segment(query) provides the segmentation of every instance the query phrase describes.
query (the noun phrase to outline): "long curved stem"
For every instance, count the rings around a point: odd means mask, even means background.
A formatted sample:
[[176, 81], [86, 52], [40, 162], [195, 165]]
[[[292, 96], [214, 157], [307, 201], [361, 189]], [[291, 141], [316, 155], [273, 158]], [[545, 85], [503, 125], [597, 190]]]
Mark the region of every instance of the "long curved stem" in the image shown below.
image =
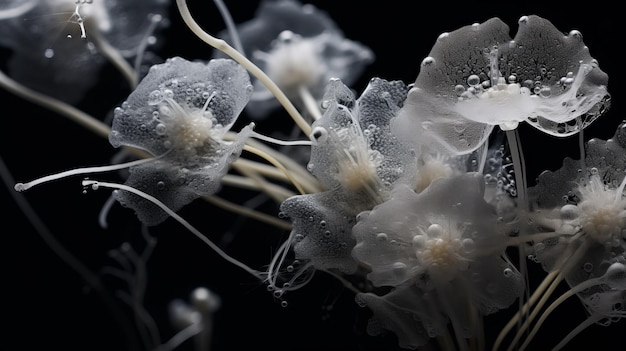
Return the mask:
[[214, 37], [203, 30], [193, 18], [187, 5], [186, 0], [177, 0], [176, 3], [183, 20], [190, 29], [197, 37], [216, 49], [221, 51], [243, 66], [245, 68], [268, 88], [289, 114], [305, 135], [311, 134], [311, 127], [298, 111], [293, 104], [276, 84], [257, 66], [248, 59], [241, 53], [236, 50], [223, 40]]
[[108, 182], [103, 182], [91, 180], [85, 180], [81, 183], [86, 187], [91, 187], [95, 189], [102, 187], [121, 190], [129, 192], [141, 197], [149, 201], [160, 208], [186, 228], [189, 231], [208, 246], [221, 257], [228, 262], [242, 269], [256, 278], [263, 280], [264, 273], [251, 268], [243, 263], [230, 256], [182, 217], [173, 211], [162, 202], [154, 197], [137, 189], [125, 185]]
[[554, 269], [558, 274], [548, 288], [527, 318], [521, 326], [514, 338], [508, 350], [512, 351], [515, 345], [527, 329], [554, 292], [570, 270], [579, 263], [580, 259], [585, 255], [589, 246], [588, 242], [584, 241], [580, 247], [565, 252], [559, 266]]
[[110, 131], [109, 126], [84, 112], [66, 103], [35, 91], [20, 84], [6, 75], [5, 73], [0, 70], [0, 86], [4, 88], [8, 91], [28, 101], [62, 115], [100, 136], [107, 139]]
[[598, 285], [601, 281], [601, 279], [591, 279], [586, 281], [585, 281], [574, 287], [568, 290], [551, 303], [542, 314], [524, 342], [520, 348], [520, 351], [524, 351], [537, 333], [547, 318], [555, 309], [569, 298], [586, 289]]
[[504, 338], [510, 331], [518, 322], [520, 320], [521, 316], [526, 314], [530, 307], [534, 305], [539, 298], [555, 279], [559, 273], [556, 271], [552, 271], [547, 275], [541, 283], [535, 290], [531, 296], [519, 312], [514, 315], [500, 332], [495, 341], [492, 348], [492, 351], [496, 351], [499, 350]]

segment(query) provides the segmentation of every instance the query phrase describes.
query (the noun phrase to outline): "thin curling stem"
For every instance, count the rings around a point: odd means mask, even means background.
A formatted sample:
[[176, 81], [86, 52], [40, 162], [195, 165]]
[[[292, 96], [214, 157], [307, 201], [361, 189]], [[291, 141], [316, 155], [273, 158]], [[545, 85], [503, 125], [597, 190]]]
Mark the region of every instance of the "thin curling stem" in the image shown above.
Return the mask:
[[300, 184], [286, 168], [270, 155], [249, 145], [244, 145], [244, 150], [256, 155], [266, 160], [283, 172], [296, 188], [301, 194], [307, 194]]
[[231, 47], [228, 43], [209, 34], [204, 31], [193, 18], [187, 5], [186, 0], [177, 0], [176, 3], [183, 20], [190, 29], [197, 37], [216, 49], [221, 51], [243, 66], [245, 68], [268, 88], [289, 114], [305, 135], [309, 135], [311, 131], [311, 127], [280, 88], [257, 66], [248, 59], [241, 53]]
[[225, 260], [230, 263], [242, 269], [256, 278], [263, 280], [263, 273], [253, 269], [241, 262], [230, 256], [182, 217], [173, 211], [161, 201], [154, 197], [146, 193], [139, 190], [123, 184], [90, 180], [83, 180], [82, 185], [86, 187], [90, 187], [94, 190], [103, 187], [125, 191], [132, 193], [152, 203], [157, 206], [173, 218]]
[[35, 91], [24, 86], [13, 80], [0, 70], [0, 86], [20, 97], [35, 104], [46, 108], [67, 117], [71, 120], [79, 124], [98, 135], [104, 138], [108, 138], [110, 130], [109, 126], [95, 118], [76, 108], [66, 103]]

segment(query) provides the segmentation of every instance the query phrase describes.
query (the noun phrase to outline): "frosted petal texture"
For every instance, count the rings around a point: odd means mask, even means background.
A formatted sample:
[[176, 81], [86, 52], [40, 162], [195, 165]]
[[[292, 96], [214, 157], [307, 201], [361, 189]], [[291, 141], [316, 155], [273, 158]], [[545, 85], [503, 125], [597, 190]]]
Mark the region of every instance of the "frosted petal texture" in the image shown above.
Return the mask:
[[357, 263], [350, 255], [355, 242], [351, 232], [357, 216], [361, 211], [369, 209], [386, 198], [394, 183], [399, 183], [413, 173], [416, 162], [410, 150], [390, 134], [389, 123], [401, 106], [408, 88], [401, 82], [390, 82], [380, 79], [373, 79], [360, 97], [356, 100], [351, 91], [339, 80], [333, 80], [329, 83], [323, 104], [326, 109], [323, 117], [314, 123], [312, 136], [316, 143], [312, 148], [309, 169], [328, 190], [319, 194], [300, 195], [289, 198], [281, 204], [281, 211], [292, 219], [295, 242], [294, 248], [297, 258], [309, 260], [316, 268], [327, 269], [335, 268], [348, 273], [356, 271]]
[[484, 143], [494, 125], [506, 130], [515, 129], [520, 122], [527, 122], [546, 133], [562, 137], [574, 134], [591, 123], [609, 107], [610, 96], [607, 91], [608, 76], [600, 70], [597, 62], [590, 56], [588, 48], [583, 44], [581, 34], [575, 30], [565, 36], [548, 21], [536, 16], [525, 16], [520, 19], [518, 32], [512, 40], [508, 35], [508, 27], [496, 17], [481, 24], [473, 24], [440, 36], [428, 56], [423, 60], [420, 72], [403, 110], [395, 122], [399, 131], [436, 142], [444, 149], [452, 153], [463, 154], [474, 150]]
[[[299, 89], [304, 88], [316, 99], [321, 99], [329, 78], [337, 78], [347, 85], [351, 85], [360, 77], [366, 66], [373, 62], [374, 55], [371, 49], [357, 42], [345, 38], [344, 34], [327, 13], [310, 4], [304, 4], [294, 0], [266, 1], [261, 2], [254, 19], [240, 24], [237, 28], [245, 54], [274, 81], [289, 98], [298, 106], [303, 105]], [[261, 82], [254, 80], [255, 94], [246, 111], [252, 118], [261, 119], [279, 107], [278, 103]], [[219, 36], [232, 43], [228, 33], [224, 31]], [[223, 57], [222, 52], [217, 52], [215, 57]]]
[[[120, 107], [115, 110], [112, 131], [109, 137], [111, 144], [116, 147], [124, 145], [143, 149], [160, 158], [150, 163], [131, 168], [126, 184], [155, 196], [175, 211], [200, 196], [215, 193], [219, 188], [221, 178], [227, 173], [229, 164], [240, 155], [245, 141], [251, 134], [251, 128], [247, 127], [231, 142], [222, 139], [233, 124], [250, 97], [252, 90], [247, 72], [238, 64], [229, 59], [214, 59], [207, 63], [188, 61], [179, 57], [175, 57], [162, 64], [153, 66], [137, 88]], [[134, 209], [145, 224], [156, 224], [167, 218], [166, 214], [155, 206], [135, 195], [119, 191], [116, 198], [124, 205]]]
[[431, 337], [443, 335], [447, 332], [447, 324], [450, 319], [465, 337], [471, 337], [471, 313], [467, 310], [468, 303], [478, 309], [481, 314], [489, 314], [510, 306], [522, 293], [522, 277], [515, 267], [503, 258], [506, 242], [506, 227], [498, 222], [492, 208], [483, 200], [484, 182], [481, 175], [470, 173], [458, 176], [436, 180], [419, 195], [402, 187], [397, 188], [390, 200], [360, 214], [353, 230], [357, 243], [353, 251], [353, 256], [370, 268], [368, 279], [377, 287], [393, 287], [388, 293], [377, 295], [373, 293], [361, 294], [358, 298], [374, 311], [374, 318], [370, 323], [371, 333], [380, 328], [393, 330], [399, 338], [401, 346], [414, 348], [423, 344], [425, 335]]

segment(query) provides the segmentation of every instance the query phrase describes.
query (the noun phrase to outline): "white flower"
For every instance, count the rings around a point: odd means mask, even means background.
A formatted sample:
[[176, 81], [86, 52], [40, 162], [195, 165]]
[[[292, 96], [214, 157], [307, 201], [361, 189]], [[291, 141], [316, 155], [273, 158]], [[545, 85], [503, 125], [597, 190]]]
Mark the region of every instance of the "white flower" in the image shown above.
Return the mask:
[[[326, 84], [330, 78], [337, 78], [347, 85], [353, 84], [367, 65], [374, 61], [374, 54], [369, 48], [357, 42], [345, 38], [341, 30], [327, 14], [310, 4], [303, 4], [295, 0], [281, 0], [279, 1], [262, 1], [254, 19], [241, 24], [237, 28], [244, 51], [257, 66], [262, 69], [297, 106], [303, 106], [302, 93], [309, 94], [316, 100], [320, 100], [324, 93]], [[246, 111], [252, 118], [259, 119], [263, 118], [280, 106], [278, 102], [261, 82], [253, 80], [255, 92]], [[227, 32], [219, 34], [228, 41], [232, 41]]]
[[[175, 211], [200, 196], [214, 193], [219, 189], [221, 178], [227, 173], [229, 164], [237, 158], [241, 152], [245, 141], [253, 131], [247, 126], [232, 142], [223, 139], [250, 98], [252, 89], [247, 72], [238, 64], [228, 59], [214, 59], [207, 63], [188, 61], [177, 56], [153, 67], [137, 88], [120, 107], [116, 108], [111, 133], [108, 138], [114, 147], [125, 145], [144, 149], [158, 158], [152, 162], [130, 168], [130, 176], [125, 183], [156, 197]], [[144, 224], [156, 224], [167, 218], [166, 214], [144, 199], [126, 192], [117, 192], [116, 197], [121, 203], [134, 209]]]
[[486, 315], [510, 306], [521, 294], [523, 290], [522, 276], [506, 257], [507, 229], [484, 199], [484, 178], [477, 172], [437, 179], [419, 195], [402, 186], [395, 189], [391, 199], [360, 215], [352, 231], [357, 242], [352, 255], [369, 269], [367, 277], [375, 287], [389, 288], [381, 293], [372, 292], [360, 294], [358, 299], [373, 310], [376, 324], [392, 331], [399, 337], [401, 346], [407, 345], [413, 348], [425, 344], [428, 338], [445, 335], [448, 321], [452, 321], [454, 330], [464, 337], [478, 336], [480, 332], [472, 327], [470, 322], [474, 313]]
[[[603, 277], [613, 264], [626, 261], [626, 198], [624, 190], [626, 183], [624, 169], [626, 162], [626, 122], [622, 122], [612, 138], [606, 140], [592, 139], [586, 143], [586, 157], [583, 163], [566, 157], [561, 168], [553, 172], [545, 171], [538, 178], [536, 186], [530, 189], [533, 195], [535, 212], [531, 216], [540, 227], [552, 229], [563, 236], [535, 243], [533, 247], [536, 260], [541, 263], [545, 271], [561, 270], [569, 286], [574, 290], [578, 286], [586, 285], [587, 289], [582, 289], [576, 293], [591, 314], [608, 313], [603, 316], [610, 319], [625, 315], [623, 302], [626, 295], [623, 285], [608, 284], [604, 281], [597, 281], [599, 277]], [[617, 280], [614, 275], [608, 279]]]
[[340, 80], [332, 80], [324, 98], [325, 114], [313, 124], [312, 138], [314, 143], [308, 168], [328, 190], [320, 193], [294, 196], [281, 203], [281, 212], [292, 219], [296, 258], [310, 261], [318, 269], [337, 269], [346, 273], [354, 273], [357, 264], [350, 254], [355, 242], [352, 236], [352, 228], [359, 213], [385, 201], [393, 185], [413, 179], [415, 164], [414, 154], [390, 134], [388, 122], [397, 112], [406, 96], [407, 86], [398, 81], [390, 82], [380, 79], [374, 79], [356, 101], [351, 91]]
[[[477, 23], [440, 36], [428, 56], [422, 62], [421, 69], [404, 107], [394, 122], [397, 131], [415, 139], [423, 138], [434, 141], [450, 152], [457, 154], [463, 154], [473, 151], [483, 144], [495, 125], [504, 130], [515, 129], [520, 122], [527, 122], [538, 129], [549, 134], [562, 137], [574, 134], [594, 121], [608, 108], [607, 75], [600, 69], [584, 44], [580, 32], [574, 30], [565, 36], [548, 21], [537, 16], [523, 16], [519, 21], [519, 29], [514, 39], [509, 38], [509, 28], [499, 18], [493, 18], [481, 24]], [[573, 122], [579, 117], [580, 123]]]

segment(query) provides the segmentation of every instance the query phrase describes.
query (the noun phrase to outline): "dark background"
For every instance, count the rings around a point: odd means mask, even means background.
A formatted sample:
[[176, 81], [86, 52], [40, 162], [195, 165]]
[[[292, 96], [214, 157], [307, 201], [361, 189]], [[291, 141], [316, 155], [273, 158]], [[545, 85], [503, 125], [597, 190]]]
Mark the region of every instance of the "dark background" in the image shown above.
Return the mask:
[[[239, 269], [226, 263], [173, 220], [151, 230], [158, 242], [148, 263], [147, 287], [144, 304], [157, 322], [164, 341], [174, 333], [167, 320], [166, 306], [174, 298], [186, 298], [193, 288], [204, 285], [222, 297], [222, 306], [215, 316], [214, 350], [250, 350], [270, 348], [274, 350], [395, 350], [397, 344], [394, 336], [370, 337], [364, 332], [369, 313], [355, 305], [352, 294], [330, 277], [320, 273], [305, 289], [286, 295], [289, 306], [284, 309], [260, 283]], [[585, 137], [609, 138], [623, 117], [624, 73], [622, 51], [624, 33], [616, 5], [600, 1], [575, 6], [568, 2], [551, 2], [550, 8], [540, 2], [464, 2], [459, 4], [441, 1], [419, 2], [390, 0], [382, 2], [311, 1], [338, 22], [348, 38], [361, 42], [374, 50], [377, 58], [354, 87], [360, 93], [372, 76], [412, 83], [419, 71], [419, 65], [440, 33], [498, 16], [509, 25], [514, 36], [519, 16], [535, 14], [548, 19], [565, 33], [574, 28], [581, 31], [592, 55], [609, 75], [609, 90], [613, 98], [610, 111], [585, 130]], [[13, 342], [16, 350], [54, 349], [63, 350], [127, 350], [123, 330], [129, 330], [112, 317], [112, 311], [78, 274], [59, 258], [17, 207], [9, 191], [3, 188], [0, 192], [2, 204], [2, 250], [4, 343]], [[109, 164], [116, 152], [107, 141], [46, 110], [29, 104], [1, 90], [2, 132], [0, 139], [0, 155], [16, 179], [25, 181], [50, 173], [83, 166]], [[93, 272], [116, 265], [106, 253], [130, 241], [139, 251], [144, 243], [137, 233], [139, 227], [130, 211], [115, 206], [111, 213], [111, 226], [106, 231], [97, 225], [98, 212], [110, 193], [106, 190], [83, 194], [79, 178], [71, 178], [38, 187], [24, 194], [56, 240]], [[578, 157], [578, 138], [556, 139], [522, 124], [520, 131], [531, 182], [542, 170], [559, 168], [564, 156]], [[288, 233], [249, 220], [225, 247], [229, 253], [253, 267], [262, 268]], [[78, 107], [103, 120], [130, 93], [113, 67], [105, 67], [100, 83]], [[182, 23], [172, 5], [171, 26], [163, 34], [163, 46], [157, 53], [162, 57], [181, 56], [188, 59], [209, 59], [213, 50], [194, 37]], [[571, 299], [548, 321], [534, 346], [536, 350], [548, 349], [586, 317], [577, 300]], [[221, 233], [239, 219], [208, 204], [196, 203], [180, 213], [196, 227], [219, 242]], [[624, 322], [607, 328], [593, 326], [581, 334], [567, 349], [574, 350], [585, 341], [596, 343], [598, 349], [625, 349]], [[192, 13], [207, 31], [216, 33], [225, 27], [212, 1], [190, 1]], [[227, 2], [236, 23], [252, 18], [257, 5], [256, 1]], [[508, 319], [502, 315], [487, 318], [488, 325], [498, 330]], [[118, 280], [104, 277], [109, 292], [125, 288]], [[291, 122], [287, 117], [280, 117], [274, 122], [279, 129]], [[129, 311], [113, 294], [113, 299], [124, 314]], [[192, 343], [186, 343], [180, 350], [191, 350]], [[225, 196], [232, 192], [224, 189]]]

